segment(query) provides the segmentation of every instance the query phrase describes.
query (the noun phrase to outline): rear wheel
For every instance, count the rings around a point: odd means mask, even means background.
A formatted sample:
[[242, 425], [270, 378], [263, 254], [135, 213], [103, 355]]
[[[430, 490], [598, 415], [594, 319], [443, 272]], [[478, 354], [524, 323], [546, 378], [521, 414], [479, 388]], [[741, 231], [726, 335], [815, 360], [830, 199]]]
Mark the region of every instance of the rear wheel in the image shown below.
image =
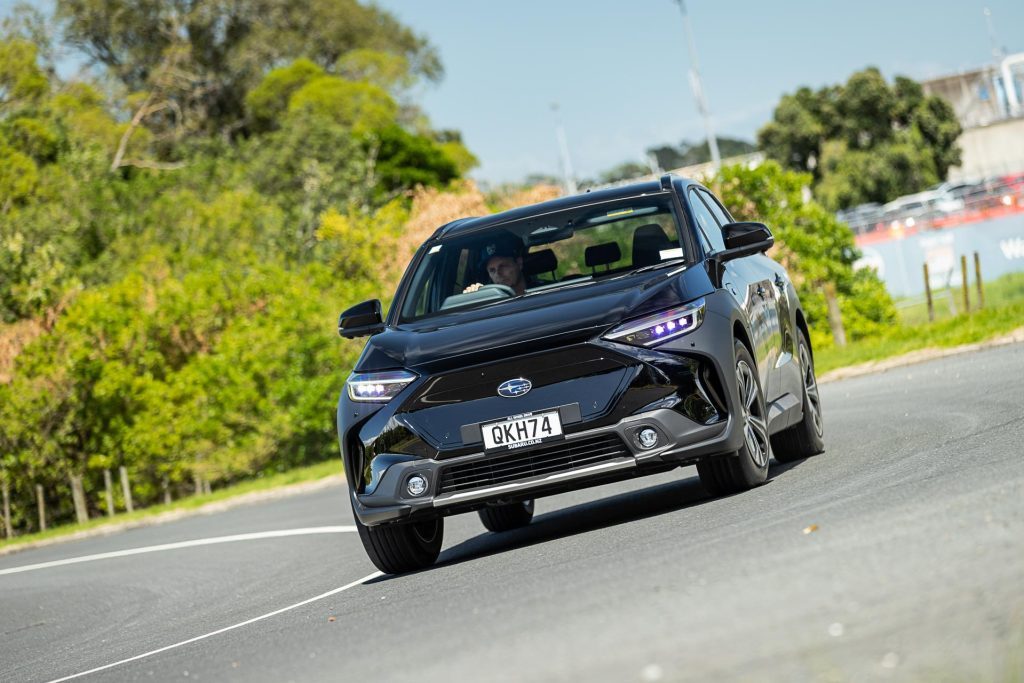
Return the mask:
[[409, 522], [372, 526], [363, 525], [356, 517], [356, 524], [360, 538], [369, 558], [380, 571], [390, 574], [397, 574], [422, 569], [433, 565], [439, 555], [443, 539], [443, 518], [417, 522]]
[[787, 463], [822, 453], [824, 449], [822, 408], [809, 345], [802, 330], [798, 336], [798, 354], [803, 378], [803, 416], [800, 422], [772, 436], [773, 454], [778, 463]]
[[739, 409], [737, 414], [744, 437], [743, 443], [737, 453], [711, 458], [698, 462], [697, 469], [702, 485], [713, 495], [741, 492], [763, 483], [767, 479], [768, 461], [772, 454], [767, 428], [767, 409], [753, 359], [744, 345], [736, 339], [735, 348], [737, 388]]
[[479, 516], [484, 526], [491, 532], [504, 532], [528, 525], [532, 520], [534, 512], [534, 500], [527, 500], [508, 504], [489, 506], [479, 510]]

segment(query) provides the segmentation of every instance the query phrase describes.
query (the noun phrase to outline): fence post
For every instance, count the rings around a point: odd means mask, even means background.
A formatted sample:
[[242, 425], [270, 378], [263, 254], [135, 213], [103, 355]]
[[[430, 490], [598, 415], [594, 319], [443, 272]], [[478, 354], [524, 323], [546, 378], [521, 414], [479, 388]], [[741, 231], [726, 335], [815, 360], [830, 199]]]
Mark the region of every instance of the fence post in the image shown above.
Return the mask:
[[114, 516], [114, 504], [112, 478], [111, 473], [109, 469], [103, 470], [105, 489], [105, 494], [107, 509], [107, 516]]
[[76, 475], [69, 475], [73, 499], [77, 522], [81, 524], [88, 521], [88, 514], [81, 475]]
[[36, 484], [35, 486], [39, 519], [39, 531], [45, 531], [47, 527], [46, 521], [45, 502], [44, 493], [42, 485]]
[[966, 255], [961, 255], [962, 292], [964, 313], [970, 313], [969, 294], [969, 287], [967, 261]]
[[928, 264], [926, 261], [923, 266], [925, 290], [927, 302], [928, 318], [929, 322], [934, 322], [934, 307], [932, 293], [930, 284], [929, 269]]
[[124, 466], [119, 466], [120, 477], [126, 510], [129, 513], [133, 512], [133, 502], [127, 468]]
[[824, 291], [827, 307], [827, 314], [834, 341], [837, 347], [845, 347], [847, 342], [843, 323], [834, 283], [830, 282], [824, 284]]
[[984, 307], [984, 299], [982, 278], [979, 253], [976, 251], [973, 253], [974, 261], [977, 293], [978, 297], [978, 308], [981, 309]]
[[164, 476], [161, 483], [162, 488], [163, 492], [163, 501], [165, 505], [169, 505], [172, 501], [170, 490], [168, 477]]
[[0, 483], [0, 488], [2, 488], [3, 520], [3, 526], [5, 534], [5, 538], [9, 539], [13, 537], [13, 531], [11, 521], [9, 489], [9, 484], [7, 478], [3, 477]]

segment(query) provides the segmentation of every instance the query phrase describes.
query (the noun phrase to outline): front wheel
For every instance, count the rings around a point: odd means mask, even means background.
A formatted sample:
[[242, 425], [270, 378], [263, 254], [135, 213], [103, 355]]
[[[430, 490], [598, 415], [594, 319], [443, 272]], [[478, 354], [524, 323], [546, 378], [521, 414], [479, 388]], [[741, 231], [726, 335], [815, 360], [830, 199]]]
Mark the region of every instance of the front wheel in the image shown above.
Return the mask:
[[440, 553], [443, 537], [443, 517], [425, 521], [397, 523], [374, 526], [366, 526], [356, 517], [356, 525], [361, 540], [369, 558], [380, 571], [389, 574], [398, 574], [422, 569], [433, 565]]
[[482, 522], [487, 529], [492, 532], [504, 532], [528, 525], [532, 520], [534, 512], [534, 500], [530, 500], [507, 504], [490, 506], [478, 510]]
[[787, 463], [819, 454], [824, 451], [822, 411], [819, 392], [809, 345], [803, 332], [800, 330], [798, 337], [798, 352], [803, 382], [803, 416], [800, 422], [780, 432], [772, 437], [772, 441], [775, 459], [781, 463]]
[[771, 443], [767, 428], [767, 409], [753, 359], [744, 345], [736, 339], [734, 344], [738, 407], [736, 416], [744, 436], [743, 443], [737, 453], [706, 459], [697, 463], [697, 470], [702, 484], [713, 496], [744, 491], [764, 483], [767, 479], [768, 461], [771, 456]]

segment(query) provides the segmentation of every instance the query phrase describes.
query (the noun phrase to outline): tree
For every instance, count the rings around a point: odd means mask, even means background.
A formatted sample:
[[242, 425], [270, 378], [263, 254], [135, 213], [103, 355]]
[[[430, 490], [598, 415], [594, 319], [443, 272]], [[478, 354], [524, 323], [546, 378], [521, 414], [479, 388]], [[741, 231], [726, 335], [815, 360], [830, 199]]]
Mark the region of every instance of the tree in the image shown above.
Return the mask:
[[102, 509], [103, 470], [123, 464], [131, 468], [134, 499], [141, 506], [161, 499], [164, 479], [180, 494], [197, 483], [219, 483], [337, 457], [332, 414], [343, 378], [359, 354], [358, 344], [338, 341], [332, 322], [347, 303], [368, 299], [391, 287], [422, 236], [437, 227], [431, 216], [409, 219], [419, 197], [445, 187], [476, 162], [456, 131], [435, 131], [409, 98], [418, 79], [439, 77], [441, 68], [431, 47], [383, 11], [351, 0], [319, 0], [297, 4], [277, 0], [57, 1], [67, 39], [94, 57], [102, 73], [65, 83], [52, 68], [54, 49], [39, 14], [25, 11], [0, 26], [0, 410], [0, 476], [10, 484], [18, 530], [32, 530], [36, 484], [45, 487], [51, 523], [72, 521], [71, 482], [83, 480], [88, 508]]
[[644, 164], [627, 161], [620, 164], [599, 174], [597, 182], [601, 184], [611, 183], [623, 180], [629, 180], [650, 174], [650, 168]]
[[[658, 165], [661, 169], [668, 170], [704, 163], [711, 161], [710, 149], [707, 140], [695, 143], [684, 140], [678, 146], [666, 145], [649, 148], [646, 153], [654, 155]], [[722, 159], [754, 152], [756, 148], [752, 143], [743, 140], [726, 137], [718, 137], [717, 141]]]
[[944, 179], [950, 167], [960, 162], [956, 140], [961, 130], [952, 107], [938, 96], [925, 96], [920, 85], [909, 78], [897, 76], [891, 86], [874, 67], [853, 74], [845, 84], [825, 87], [815, 92], [805, 87], [784, 96], [775, 110], [772, 120], [759, 131], [758, 142], [765, 153], [789, 169], [811, 173], [816, 196], [830, 209], [835, 210], [871, 201], [886, 202], [904, 194], [919, 191]]
[[722, 167], [708, 183], [720, 197], [735, 219], [761, 221], [769, 225], [777, 244], [769, 254], [788, 269], [803, 304], [815, 347], [831, 344], [828, 298], [834, 296], [842, 315], [847, 337], [857, 339], [875, 334], [896, 321], [895, 308], [882, 283], [871, 270], [854, 271], [853, 263], [859, 257], [851, 230], [817, 202], [804, 200], [803, 192], [811, 180], [811, 175], [785, 170], [777, 163], [769, 161], [752, 170], [741, 165]]
[[[170, 54], [175, 65], [172, 73], [188, 84], [166, 94], [176, 114], [191, 116], [198, 131], [229, 134], [245, 130], [245, 97], [273, 67], [304, 57], [328, 73], [335, 73], [341, 58], [351, 51], [368, 48], [393, 54], [403, 60], [411, 77], [435, 80], [443, 74], [437, 53], [428, 43], [381, 8], [351, 0], [314, 0], [298, 3], [281, 0], [172, 0], [165, 2], [135, 2], [128, 0], [57, 0], [57, 15], [63, 24], [67, 41], [116, 76], [132, 92], [151, 91], [155, 74], [165, 72]], [[387, 64], [377, 66], [376, 72], [393, 72]], [[354, 68], [347, 62], [341, 62], [341, 69]], [[356, 64], [366, 71], [366, 59]]]
[[382, 188], [393, 191], [409, 188], [419, 185], [432, 186], [443, 186], [460, 175], [454, 160], [446, 154], [442, 148], [426, 137], [410, 134], [397, 125], [391, 125], [378, 131], [370, 139], [370, 145], [375, 150], [376, 164], [375, 174]]

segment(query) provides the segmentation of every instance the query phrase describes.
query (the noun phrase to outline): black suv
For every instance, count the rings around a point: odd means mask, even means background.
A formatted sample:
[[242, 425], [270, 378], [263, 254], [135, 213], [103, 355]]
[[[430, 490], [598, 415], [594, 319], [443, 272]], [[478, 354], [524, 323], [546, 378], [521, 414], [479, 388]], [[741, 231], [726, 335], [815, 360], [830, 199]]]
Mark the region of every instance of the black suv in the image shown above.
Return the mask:
[[401, 281], [386, 319], [377, 300], [356, 305], [341, 315], [338, 331], [347, 338], [371, 335], [338, 401], [337, 424], [351, 501], [362, 542], [373, 563], [384, 572], [397, 573], [431, 565], [440, 553], [445, 515], [477, 510], [486, 528], [499, 533], [531, 522], [535, 498], [695, 463], [703, 485], [714, 495], [745, 490], [765, 482], [771, 455], [782, 463], [822, 452], [822, 416], [805, 316], [785, 269], [764, 255], [774, 239], [763, 223], [735, 222], [711, 192], [693, 181], [667, 175], [656, 181], [585, 193], [485, 217], [461, 219], [442, 226], [419, 248]]

